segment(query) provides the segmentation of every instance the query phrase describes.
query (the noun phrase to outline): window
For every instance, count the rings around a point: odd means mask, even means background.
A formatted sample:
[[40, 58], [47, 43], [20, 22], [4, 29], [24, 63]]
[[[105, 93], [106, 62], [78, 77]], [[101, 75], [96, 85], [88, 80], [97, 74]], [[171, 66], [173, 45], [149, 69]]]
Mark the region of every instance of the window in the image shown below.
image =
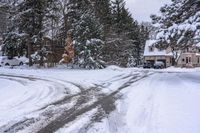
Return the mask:
[[183, 57], [182, 62], [185, 62], [185, 59]]
[[200, 62], [200, 58], [198, 56], [198, 65]]
[[191, 57], [186, 57], [186, 63], [190, 63], [191, 61]]
[[189, 52], [189, 48], [188, 47], [186, 51]]
[[188, 57], [186, 57], [186, 63], [189, 63]]

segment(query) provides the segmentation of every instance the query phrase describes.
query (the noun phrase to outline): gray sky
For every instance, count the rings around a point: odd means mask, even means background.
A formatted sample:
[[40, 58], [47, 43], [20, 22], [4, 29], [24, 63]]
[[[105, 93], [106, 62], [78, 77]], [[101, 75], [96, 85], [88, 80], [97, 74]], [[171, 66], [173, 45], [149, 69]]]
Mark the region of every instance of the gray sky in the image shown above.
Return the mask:
[[126, 2], [127, 7], [128, 7], [130, 12], [132, 13], [134, 18], [140, 22], [145, 21], [151, 21], [150, 17], [148, 17], [152, 14], [157, 14], [160, 8], [160, 7], [167, 3], [168, 3], [172, 0], [125, 0]]

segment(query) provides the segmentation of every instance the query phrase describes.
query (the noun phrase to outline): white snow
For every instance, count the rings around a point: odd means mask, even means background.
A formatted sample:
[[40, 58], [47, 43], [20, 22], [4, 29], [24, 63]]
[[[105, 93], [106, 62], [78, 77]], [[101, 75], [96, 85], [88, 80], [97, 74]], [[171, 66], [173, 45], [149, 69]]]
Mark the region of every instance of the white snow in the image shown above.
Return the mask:
[[[131, 85], [123, 89], [120, 93], [121, 97], [116, 102], [116, 110], [106, 117], [100, 122], [93, 123], [86, 131], [88, 133], [200, 133], [200, 103], [197, 101], [200, 101], [200, 68], [192, 69], [170, 68], [163, 70], [145, 70], [133, 68], [127, 69], [120, 68], [115, 66], [112, 66], [102, 70], [76, 70], [54, 69], [16, 69], [0, 68], [0, 127], [6, 124], [29, 117], [40, 115], [37, 110], [52, 102], [62, 98], [65, 94], [77, 94], [81, 90], [72, 84], [75, 83], [82, 86], [85, 88], [89, 88], [97, 84], [104, 86], [102, 92], [109, 94], [114, 91], [115, 91], [123, 84], [130, 81], [131, 77], [137, 77]], [[97, 110], [95, 107], [94, 109], [78, 117], [76, 120], [69, 123], [57, 131], [57, 133], [77, 133], [83, 128], [86, 123], [90, 122], [91, 117]], [[62, 109], [73, 106], [73, 100], [72, 103], [66, 105], [58, 109]], [[151, 74], [149, 76], [138, 81], [136, 81], [147, 73]], [[29, 79], [17, 77], [18, 76], [22, 76], [29, 77]], [[16, 77], [8, 77], [3, 75], [12, 75]], [[23, 130], [24, 133], [29, 131]]]
[[71, 83], [71, 82], [82, 85], [85, 88], [89, 88], [93, 86], [93, 83], [101, 83], [111, 79], [116, 76], [123, 74], [125, 73], [121, 71], [111, 70], [111, 68], [99, 71], [77, 70], [73, 70], [53, 69], [47, 70], [43, 69], [39, 70], [32, 69], [28, 70], [20, 69], [16, 69], [0, 68], [0, 74], [29, 77], [31, 79], [24, 79], [24, 78], [0, 76], [0, 86], [1, 84], [0, 91], [0, 127], [8, 122], [13, 121], [20, 119], [29, 115], [33, 112], [59, 99], [62, 99], [66, 93], [75, 94], [81, 91], [78, 88]]
[[[165, 27], [164, 24], [157, 24], [159, 30], [158, 31], [156, 39], [158, 40], [167, 41], [168, 44], [173, 43], [171, 44], [175, 43], [170, 41], [172, 41], [171, 37], [172, 38], [176, 39], [177, 43], [177, 45], [184, 46], [189, 45], [191, 40], [187, 38], [188, 39], [186, 39], [188, 32], [193, 32], [194, 34], [194, 35], [192, 40], [195, 47], [195, 44], [198, 48], [199, 46], [199, 39], [200, 32], [199, 28], [200, 24], [199, 17], [200, 19], [200, 13], [199, 11], [192, 15], [184, 21], [180, 23], [176, 24], [175, 23], [171, 26], [166, 28], [162, 28]], [[163, 14], [160, 16], [162, 21], [163, 18], [164, 20], [168, 18], [172, 18], [172, 17], [177, 15], [177, 12], [170, 12], [173, 14]], [[178, 8], [176, 9], [181, 9], [183, 5], [180, 4]], [[172, 16], [167, 16], [170, 15]], [[186, 41], [187, 40], [189, 41]]]
[[[15, 78], [14, 79], [10, 78], [5, 78], [5, 80], [3, 76], [0, 76], [0, 85], [1, 83], [0, 92], [0, 126], [12, 120], [12, 121], [21, 117], [31, 112], [41, 108], [45, 105], [54, 101], [64, 96], [65, 90], [59, 88], [62, 88], [62, 86], [55, 84], [57, 83], [42, 81], [32, 81], [27, 79]], [[54, 87], [56, 86], [57, 88]]]
[[[196, 133], [200, 132], [200, 125], [199, 121], [200, 117], [200, 105], [196, 102], [200, 100], [200, 92], [199, 88], [200, 82], [197, 82], [194, 80], [199, 78], [199, 75], [189, 74], [158, 74], [146, 79], [141, 83], [134, 86], [135, 90], [127, 92], [128, 97], [125, 102], [128, 103], [128, 110], [126, 116], [127, 123], [128, 127], [132, 131], [139, 133]], [[190, 78], [187, 76], [191, 76]]]
[[200, 42], [195, 45], [199, 48], [200, 48]]
[[193, 71], [193, 72], [186, 71], [180, 73], [180, 71], [175, 72], [176, 69], [173, 68], [174, 72], [158, 73], [134, 84], [122, 92], [124, 95], [122, 99], [117, 103], [117, 110], [110, 115], [108, 119], [104, 119], [101, 123], [97, 123], [94, 127], [90, 129], [89, 133], [200, 133], [200, 125], [199, 121], [200, 117], [200, 105], [198, 101], [200, 100], [200, 91], [199, 87], [200, 83], [200, 72]]

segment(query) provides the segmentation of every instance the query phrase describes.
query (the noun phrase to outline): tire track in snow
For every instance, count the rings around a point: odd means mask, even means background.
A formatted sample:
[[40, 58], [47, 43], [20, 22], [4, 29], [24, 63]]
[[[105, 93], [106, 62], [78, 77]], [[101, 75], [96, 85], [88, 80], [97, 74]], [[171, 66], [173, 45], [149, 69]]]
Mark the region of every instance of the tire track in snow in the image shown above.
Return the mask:
[[[88, 89], [86, 89], [80, 85], [71, 82], [69, 83], [73, 85], [80, 89], [80, 93], [70, 95], [66, 95], [65, 97], [61, 99], [51, 103], [41, 108], [36, 111], [41, 111], [40, 115], [44, 118], [28, 118], [24, 120], [16, 122], [13, 124], [6, 126], [0, 127], [0, 132], [2, 131], [8, 133], [16, 132], [21, 131], [27, 131], [41, 133], [53, 133], [67, 124], [79, 118], [84, 114], [96, 108], [99, 110], [92, 115], [91, 121], [90, 123], [86, 123], [83, 127], [85, 130], [90, 127], [91, 124], [99, 121], [110, 114], [111, 112], [115, 110], [115, 103], [119, 96], [120, 91], [134, 83], [148, 76], [148, 72], [144, 72], [142, 76], [138, 74], [121, 75], [119, 78], [112, 79], [109, 81], [112, 85], [112, 82], [117, 82], [121, 80], [128, 79], [128, 81], [124, 83], [114, 91], [112, 93], [108, 94], [101, 92], [101, 89], [109, 86], [109, 83], [105, 83], [100, 85], [96, 84], [96, 86]], [[19, 78], [27, 80], [34, 82], [40, 80], [38, 81], [43, 81], [49, 83], [57, 83], [48, 79], [44, 79], [33, 77], [19, 76], [5, 75], [0, 75], [0, 76], [12, 78]], [[74, 104], [68, 105], [71, 101]], [[68, 82], [66, 81], [60, 81], [58, 82]], [[61, 86], [64, 87], [66, 86]]]
[[[46, 79], [37, 78], [33, 77], [19, 76], [15, 75], [15, 76], [12, 75], [0, 74], [0, 78], [11, 82], [15, 82], [21, 84], [22, 87], [28, 87], [28, 85], [32, 85], [35, 84], [43, 82], [42, 83], [44, 84], [41, 84], [41, 89], [35, 88], [38, 89], [34, 91], [29, 93], [28, 89], [34, 89], [32, 88], [28, 88], [21, 94], [20, 95], [20, 99], [16, 99], [13, 102], [12, 106], [10, 106], [7, 110], [17, 110], [22, 108], [26, 108], [26, 105], [31, 104], [39, 104], [49, 97], [49, 99], [53, 98], [55, 96], [59, 93], [59, 90], [69, 90], [65, 84], [61, 82], [53, 81]], [[11, 122], [4, 124], [6, 125], [1, 125], [0, 130], [0, 132], [6, 132], [11, 133], [16, 132], [24, 128], [24, 127], [20, 125], [25, 125], [27, 126], [38, 121], [38, 120], [31, 118], [25, 118], [25, 119], [13, 121], [9, 121]], [[26, 112], [25, 114], [20, 114], [23, 115], [30, 114], [35, 112], [38, 110], [34, 111], [34, 110], [30, 112]], [[66, 95], [70, 95], [67, 93], [63, 94]], [[42, 88], [45, 86], [47, 88]]]
[[66, 124], [71, 122], [75, 120], [81, 116], [82, 115], [96, 108], [98, 108], [98, 111], [101, 111], [94, 114], [93, 115], [90, 123], [86, 123], [82, 129], [81, 133], [85, 131], [83, 129], [87, 130], [87, 128], [89, 128], [92, 123], [98, 122], [102, 119], [107, 116], [113, 111], [115, 110], [115, 101], [120, 97], [116, 95], [122, 90], [134, 83], [147, 77], [148, 75], [144, 74], [146, 75], [140, 77], [140, 76], [131, 75], [126, 77], [131, 79], [127, 82], [123, 84], [115, 91], [109, 94], [98, 93], [100, 94], [97, 97], [98, 100], [88, 105], [84, 106], [81, 108], [76, 108], [77, 107], [84, 105], [79, 103], [75, 106], [75, 108], [74, 110], [74, 108], [67, 110], [62, 113], [60, 117], [59, 117], [54, 121], [53, 121], [43, 128], [38, 131], [37, 133], [52, 133], [56, 131], [66, 125]]

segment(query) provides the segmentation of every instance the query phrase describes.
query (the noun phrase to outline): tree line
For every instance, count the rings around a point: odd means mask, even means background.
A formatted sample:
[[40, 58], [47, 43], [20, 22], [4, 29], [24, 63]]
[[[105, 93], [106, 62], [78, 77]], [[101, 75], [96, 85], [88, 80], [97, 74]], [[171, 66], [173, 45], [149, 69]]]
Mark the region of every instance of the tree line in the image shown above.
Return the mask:
[[[7, 18], [9, 20], [7, 26], [7, 31], [4, 35], [4, 54], [11, 56], [25, 56], [29, 57], [29, 65], [31, 66], [35, 63], [39, 63], [39, 65], [43, 66], [45, 62], [45, 57], [55, 52], [54, 50], [57, 46], [57, 45], [64, 48], [64, 42], [69, 31], [72, 35], [76, 55], [72, 63], [76, 66], [83, 68], [88, 68], [92, 69], [99, 68], [103, 68], [107, 65], [118, 65], [124, 67], [136, 66], [141, 64], [145, 43], [149, 35], [149, 29], [144, 25], [140, 24], [134, 19], [126, 6], [125, 0], [46, 0], [2, 0], [0, 8], [6, 10]], [[46, 48], [43, 39], [47, 36], [54, 45], [51, 49]]]

